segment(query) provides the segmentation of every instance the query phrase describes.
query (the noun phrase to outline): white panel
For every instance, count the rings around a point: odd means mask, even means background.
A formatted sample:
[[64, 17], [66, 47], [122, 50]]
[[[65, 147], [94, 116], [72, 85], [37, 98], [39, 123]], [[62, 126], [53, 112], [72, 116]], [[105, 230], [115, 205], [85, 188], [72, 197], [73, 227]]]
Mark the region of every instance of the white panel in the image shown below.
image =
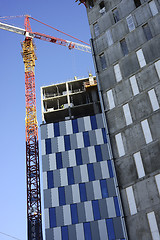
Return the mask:
[[41, 155], [45, 155], [46, 154], [45, 145], [45, 139], [44, 139], [42, 140], [41, 141]]
[[102, 178], [110, 178], [108, 167], [107, 161], [103, 161], [101, 162], [100, 163], [102, 175]]
[[147, 119], [143, 121], [142, 120], [141, 124], [145, 139], [146, 143], [147, 144], [153, 141], [151, 133]]
[[84, 146], [83, 135], [81, 131], [80, 133], [78, 133], [76, 134], [77, 140], [77, 144], [78, 148], [83, 148]]
[[54, 239], [58, 240], [62, 240], [61, 231], [61, 227], [55, 227], [57, 228], [53, 228], [54, 234]]
[[72, 189], [72, 191], [73, 203], [77, 203], [80, 202], [80, 196], [79, 189], [79, 185], [77, 184], [73, 184], [75, 185], [71, 185]]
[[61, 186], [67, 186], [68, 184], [67, 171], [67, 169], [65, 168], [61, 169], [60, 170], [60, 174], [61, 182]]
[[59, 201], [58, 188], [52, 188], [51, 191], [51, 197], [52, 203], [52, 207], [56, 207], [59, 206]]
[[64, 225], [70, 225], [71, 223], [71, 216], [70, 205], [66, 205], [64, 206], [63, 207], [63, 213], [64, 221]]
[[98, 145], [103, 144], [104, 144], [103, 135], [102, 134], [102, 130], [100, 129], [96, 129], [95, 132], [97, 143]]
[[108, 236], [106, 227], [106, 223], [105, 220], [99, 220], [98, 223], [100, 238], [100, 240], [105, 240], [103, 239], [108, 240]]
[[49, 124], [47, 124], [48, 136], [48, 138], [53, 138], [54, 136], [54, 132], [53, 123]]
[[72, 126], [72, 121], [70, 120], [66, 121], [65, 120], [66, 130], [66, 134], [72, 134], [73, 133]]
[[134, 30], [135, 28], [135, 26], [132, 15], [129, 15], [126, 19], [128, 27], [130, 32]]
[[49, 160], [50, 170], [56, 170], [57, 169], [56, 162], [56, 156], [54, 152], [53, 154], [49, 154]]
[[159, 105], [156, 94], [155, 95], [155, 90], [153, 89], [149, 91], [148, 92], [148, 93], [151, 103], [153, 111], [155, 111], [159, 109]]
[[96, 157], [95, 150], [94, 146], [90, 146], [92, 147], [88, 147], [89, 163], [90, 162], [91, 163], [96, 162]]
[[58, 138], [57, 136], [58, 144], [58, 151], [60, 152], [65, 151], [64, 142], [64, 136], [59, 136]]
[[151, 212], [147, 214], [147, 216], [149, 224], [150, 230], [152, 235], [152, 239], [155, 240], [159, 240], [160, 238], [160, 236], [158, 228], [156, 219], [155, 214], [154, 212]]
[[113, 96], [112, 90], [108, 90], [110, 91], [107, 91], [107, 96], [109, 105], [109, 109], [113, 109], [115, 106], [115, 104]]
[[88, 182], [89, 181], [88, 176], [87, 165], [85, 164], [86, 165], [82, 165], [80, 166], [81, 178], [82, 182]]
[[47, 172], [43, 172], [43, 189], [47, 189], [48, 188], [47, 183]]
[[135, 162], [138, 175], [139, 178], [141, 178], [145, 176], [145, 173], [142, 160], [140, 152], [138, 152], [133, 155], [134, 157]]
[[111, 46], [113, 43], [113, 39], [111, 34], [111, 30], [107, 30], [106, 33], [106, 35], [108, 46]]
[[137, 213], [137, 209], [134, 196], [133, 191], [133, 189], [131, 185], [130, 187], [126, 188], [126, 191], [128, 202], [131, 215], [133, 215]]
[[68, 150], [69, 162], [70, 167], [76, 166], [76, 161], [75, 150], [70, 150], [69, 152]]
[[86, 217], [86, 221], [93, 221], [93, 214], [92, 205], [91, 201], [86, 201], [88, 202], [84, 202], [85, 211]]
[[160, 61], [159, 59], [156, 63], [155, 61], [155, 67], [159, 78], [160, 80]]
[[45, 229], [51, 228], [50, 227], [49, 214], [49, 209], [47, 208], [48, 209], [44, 209], [45, 221]]
[[106, 198], [107, 207], [108, 213], [109, 218], [111, 218], [114, 217], [112, 218], [116, 217], [116, 214], [114, 202], [113, 198]]
[[126, 122], [126, 125], [132, 124], [133, 121], [132, 120], [130, 109], [128, 104], [124, 104], [126, 105], [123, 105], [123, 110]]
[[84, 120], [85, 131], [88, 131], [92, 129], [91, 126], [90, 117], [88, 116], [83, 118]]
[[138, 94], [139, 94], [139, 89], [137, 83], [135, 75], [134, 77], [133, 75], [130, 79], [130, 81], [133, 93], [134, 96]]
[[95, 180], [97, 181], [92, 181], [94, 194], [94, 199], [101, 199], [102, 198], [100, 184], [99, 180]]
[[145, 66], [146, 64], [146, 63], [142, 49], [141, 49], [136, 52], [139, 63], [141, 68]]
[[122, 136], [120, 132], [119, 134], [115, 135], [116, 142], [118, 150], [119, 156], [120, 157], [125, 155], [124, 144], [123, 146]]
[[118, 82], [122, 80], [122, 77], [120, 69], [119, 64], [116, 64], [114, 67], [115, 76], [117, 81]]
[[160, 174], [159, 174], [155, 176], [156, 183], [158, 190], [160, 196]]
[[82, 223], [74, 225], [76, 226], [76, 230], [77, 240], [85, 240], [84, 235], [83, 224]]
[[154, 17], [157, 13], [158, 15], [158, 10], [154, 0], [153, 0], [149, 2], [149, 6], [152, 14]]

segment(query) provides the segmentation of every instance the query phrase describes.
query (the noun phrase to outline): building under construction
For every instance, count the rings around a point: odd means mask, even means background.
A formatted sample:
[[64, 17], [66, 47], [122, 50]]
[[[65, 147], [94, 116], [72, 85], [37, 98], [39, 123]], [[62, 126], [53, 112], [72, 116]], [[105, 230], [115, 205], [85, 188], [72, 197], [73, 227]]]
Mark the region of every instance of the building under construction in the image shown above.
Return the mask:
[[101, 97], [98, 93], [96, 78], [90, 75], [89, 78], [77, 79], [64, 83], [47, 86], [41, 88], [42, 105], [42, 118], [41, 131], [42, 153], [44, 203], [45, 223], [45, 228], [46, 240], [56, 239], [57, 240], [63, 239], [64, 240], [113, 239], [127, 239], [119, 194], [109, 139]]
[[86, 5], [82, 11], [86, 8], [92, 37], [92, 47], [95, 64], [97, 78], [103, 98], [104, 106], [111, 142], [116, 170], [122, 201], [128, 235], [129, 240], [160, 240], [160, 163], [159, 159], [160, 153], [160, 58], [160, 0], [80, 0], [78, 2]]

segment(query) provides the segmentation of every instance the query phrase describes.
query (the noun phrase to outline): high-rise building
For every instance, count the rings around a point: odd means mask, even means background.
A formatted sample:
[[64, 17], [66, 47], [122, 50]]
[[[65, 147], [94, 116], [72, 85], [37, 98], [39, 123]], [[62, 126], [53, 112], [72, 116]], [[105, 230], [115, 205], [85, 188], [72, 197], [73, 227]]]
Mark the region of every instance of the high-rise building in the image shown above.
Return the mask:
[[113, 161], [107, 129], [101, 100], [98, 94], [96, 78], [90, 75], [89, 78], [77, 79], [64, 83], [43, 87], [41, 88], [42, 104], [42, 117], [41, 132], [43, 177], [44, 199], [45, 228], [46, 240], [102, 240], [127, 239], [123, 216]]
[[92, 38], [91, 40], [96, 71], [97, 79], [102, 94], [105, 111], [113, 153], [115, 166], [117, 175], [128, 234], [130, 240], [156, 240], [160, 239], [160, 157], [160, 53], [160, 0], [79, 0], [86, 5], [87, 12]]

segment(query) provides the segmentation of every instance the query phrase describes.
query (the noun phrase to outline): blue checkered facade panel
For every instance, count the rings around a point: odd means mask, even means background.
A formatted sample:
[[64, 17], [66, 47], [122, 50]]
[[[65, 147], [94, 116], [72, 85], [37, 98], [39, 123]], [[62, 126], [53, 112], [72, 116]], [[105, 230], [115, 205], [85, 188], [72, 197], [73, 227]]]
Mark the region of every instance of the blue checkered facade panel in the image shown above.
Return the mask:
[[104, 127], [101, 113], [96, 115], [56, 123], [41, 125], [42, 160], [43, 174], [44, 202], [46, 240], [95, 240], [105, 240], [124, 239], [124, 233], [122, 221], [121, 210], [119, 204], [115, 182], [112, 159], [110, 158], [107, 133]]

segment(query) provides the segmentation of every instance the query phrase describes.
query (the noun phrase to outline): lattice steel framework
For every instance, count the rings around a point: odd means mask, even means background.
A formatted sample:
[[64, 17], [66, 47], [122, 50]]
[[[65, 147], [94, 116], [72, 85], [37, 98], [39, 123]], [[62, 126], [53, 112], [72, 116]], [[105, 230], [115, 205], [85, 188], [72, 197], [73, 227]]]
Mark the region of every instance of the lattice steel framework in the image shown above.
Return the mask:
[[27, 206], [28, 228], [28, 240], [42, 240], [42, 228], [41, 207], [40, 181], [39, 158], [38, 135], [38, 129], [36, 109], [36, 105], [35, 82], [35, 75], [34, 70], [36, 57], [35, 52], [35, 47], [32, 38], [26, 33], [32, 33], [31, 27], [29, 22], [29, 18], [27, 15], [25, 18], [25, 23], [26, 37], [22, 45], [23, 50], [22, 54], [25, 67], [25, 89], [26, 111], [25, 127], [26, 131], [26, 163], [27, 197]]

